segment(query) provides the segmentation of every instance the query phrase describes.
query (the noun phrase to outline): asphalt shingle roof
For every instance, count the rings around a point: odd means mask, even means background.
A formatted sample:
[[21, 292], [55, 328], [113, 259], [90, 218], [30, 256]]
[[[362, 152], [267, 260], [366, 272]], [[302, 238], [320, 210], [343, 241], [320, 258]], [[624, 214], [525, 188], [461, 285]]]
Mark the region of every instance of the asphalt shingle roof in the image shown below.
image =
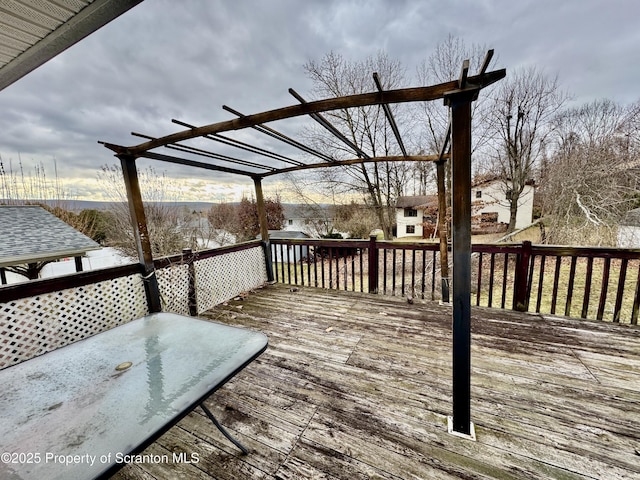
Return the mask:
[[82, 255], [88, 251], [101, 248], [99, 244], [75, 229], [41, 207], [37, 206], [0, 206], [0, 267], [17, 265], [34, 262]]

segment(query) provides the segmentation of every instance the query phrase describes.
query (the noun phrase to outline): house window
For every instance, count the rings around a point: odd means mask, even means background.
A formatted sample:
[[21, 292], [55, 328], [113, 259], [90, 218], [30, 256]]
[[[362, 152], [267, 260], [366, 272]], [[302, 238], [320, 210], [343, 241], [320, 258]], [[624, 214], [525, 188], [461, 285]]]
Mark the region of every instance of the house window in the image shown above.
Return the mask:
[[511, 200], [513, 195], [513, 190], [510, 189], [505, 192], [505, 196], [507, 200]]
[[407, 225], [406, 228], [406, 233], [409, 234], [414, 234], [415, 232], [415, 226], [413, 225]]
[[404, 216], [407, 217], [417, 217], [417, 210], [415, 209], [409, 208], [405, 208], [404, 211]]
[[482, 191], [480, 190], [476, 190], [475, 194], [475, 198], [479, 199], [482, 198]]
[[291, 219], [288, 220], [288, 225], [291, 226], [293, 225], [293, 220]]

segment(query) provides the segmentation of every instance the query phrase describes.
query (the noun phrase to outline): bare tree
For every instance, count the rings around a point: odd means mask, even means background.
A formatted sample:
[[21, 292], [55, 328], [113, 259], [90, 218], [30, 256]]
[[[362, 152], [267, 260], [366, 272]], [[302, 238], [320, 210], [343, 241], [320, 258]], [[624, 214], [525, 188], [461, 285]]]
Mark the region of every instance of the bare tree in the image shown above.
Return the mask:
[[557, 78], [549, 78], [534, 67], [512, 71], [506, 79], [498, 83], [493, 93], [489, 118], [496, 135], [493, 145], [495, 170], [503, 180], [505, 189], [510, 205], [510, 217], [508, 232], [515, 231], [517, 212], [521, 195], [527, 183], [533, 179], [535, 167], [544, 155], [547, 140], [554, 127], [552, 120], [567, 100], [567, 95], [560, 91]]
[[566, 110], [555, 118], [555, 141], [553, 153], [545, 162], [541, 178], [541, 191], [546, 222], [546, 242], [560, 244], [582, 244], [615, 245], [617, 221], [630, 209], [640, 205], [640, 158], [637, 146], [640, 135], [640, 109], [637, 104], [626, 107], [605, 99]]
[[[464, 61], [468, 59], [470, 63], [470, 74], [474, 74], [480, 70], [484, 62], [488, 48], [482, 45], [475, 44], [467, 45], [464, 39], [450, 34], [447, 39], [437, 44], [433, 51], [417, 68], [418, 79], [421, 84], [427, 85], [447, 82], [458, 78]], [[446, 138], [449, 121], [449, 109], [443, 106], [441, 102], [421, 102], [416, 106], [421, 123], [420, 134], [416, 139], [422, 152], [436, 154], [441, 151]], [[478, 153], [491, 139], [494, 133], [482, 119], [487, 115], [487, 110], [490, 105], [488, 98], [491, 86], [472, 105], [472, 116], [481, 120], [473, 123], [472, 148], [474, 167], [478, 169], [478, 159], [482, 158]], [[429, 183], [434, 184], [433, 177], [433, 163], [415, 162], [415, 177], [419, 179], [415, 195], [425, 195], [430, 192]], [[450, 191], [451, 173], [450, 164], [446, 170], [446, 188]], [[492, 58], [491, 65], [496, 64], [496, 59]]]
[[[410, 177], [408, 165], [403, 162], [385, 162], [350, 166], [326, 170], [321, 173], [324, 183], [333, 185], [337, 193], [360, 193], [366, 203], [375, 213], [386, 238], [391, 238], [395, 200], [401, 194]], [[323, 57], [319, 62], [310, 61], [304, 66], [306, 74], [314, 82], [313, 94], [315, 98], [342, 96], [370, 92], [376, 88], [371, 74], [377, 72], [384, 89], [398, 88], [404, 81], [404, 70], [399, 61], [391, 61], [384, 52], [363, 61], [348, 61], [339, 54], [332, 52]], [[327, 112], [326, 117], [350, 142], [367, 155], [375, 157], [399, 154], [399, 147], [386, 120], [382, 107], [378, 105]], [[353, 158], [361, 155], [321, 127], [308, 129], [306, 135], [316, 148], [337, 159]], [[400, 128], [407, 128], [407, 121], [400, 107], [394, 107], [395, 119]]]
[[[161, 174], [151, 167], [139, 170], [138, 174], [144, 202], [145, 213], [153, 255], [159, 257], [180, 253], [187, 244], [179, 228], [180, 218], [180, 209], [175, 206], [175, 198], [171, 195], [172, 186], [171, 181], [165, 174]], [[107, 244], [115, 248], [128, 257], [136, 258], [137, 254], [128, 205], [126, 192], [120, 165], [103, 165], [97, 175], [105, 196], [111, 201], [110, 209], [115, 219], [107, 238]]]

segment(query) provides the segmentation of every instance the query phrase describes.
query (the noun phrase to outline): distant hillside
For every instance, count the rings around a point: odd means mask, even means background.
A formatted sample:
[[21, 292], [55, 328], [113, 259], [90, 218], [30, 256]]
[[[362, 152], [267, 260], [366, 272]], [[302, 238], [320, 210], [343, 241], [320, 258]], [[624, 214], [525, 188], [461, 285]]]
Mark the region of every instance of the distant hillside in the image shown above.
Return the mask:
[[[58, 206], [66, 210], [77, 212], [88, 209], [101, 210], [108, 210], [111, 202], [76, 200], [29, 200], [28, 203], [33, 204], [45, 204], [54, 207]], [[190, 211], [203, 212], [207, 212], [212, 206], [218, 204], [215, 202], [165, 202], [169, 205], [179, 207], [186, 207]], [[311, 208], [304, 204], [282, 203], [285, 212], [285, 216], [300, 216], [296, 213]], [[5, 204], [15, 204], [17, 202], [0, 199], [0, 205]], [[315, 208], [328, 209], [331, 205], [327, 204], [315, 205]], [[228, 202], [236, 206], [239, 202]]]
[[[88, 209], [103, 210], [107, 210], [112, 202], [91, 201], [77, 200], [45, 200], [30, 200], [29, 203], [33, 204], [40, 203], [52, 206], [59, 206], [62, 208], [75, 212]], [[215, 203], [203, 202], [166, 202], [170, 205], [178, 207], [186, 207], [191, 211], [204, 212], [208, 211]], [[0, 200], [0, 204], [15, 204], [15, 201]]]

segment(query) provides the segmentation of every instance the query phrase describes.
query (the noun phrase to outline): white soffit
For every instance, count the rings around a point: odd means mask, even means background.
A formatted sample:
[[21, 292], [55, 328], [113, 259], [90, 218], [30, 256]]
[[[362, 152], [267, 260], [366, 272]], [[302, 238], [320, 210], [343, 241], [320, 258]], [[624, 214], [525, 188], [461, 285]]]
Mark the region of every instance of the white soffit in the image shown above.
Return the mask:
[[136, 5], [143, 0], [0, 0], [0, 91], [17, 80]]

